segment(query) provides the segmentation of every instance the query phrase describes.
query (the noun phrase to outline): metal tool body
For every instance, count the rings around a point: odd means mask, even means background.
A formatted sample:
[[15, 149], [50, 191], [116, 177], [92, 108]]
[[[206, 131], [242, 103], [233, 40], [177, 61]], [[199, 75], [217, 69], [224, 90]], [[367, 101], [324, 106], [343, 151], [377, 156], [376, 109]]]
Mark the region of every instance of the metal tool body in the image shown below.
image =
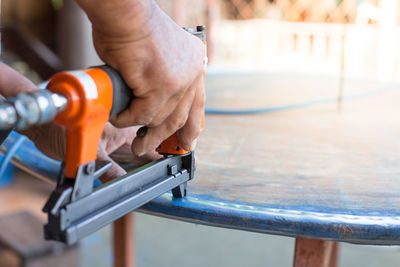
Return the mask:
[[[105, 168], [98, 170], [99, 174], [93, 173], [87, 174], [85, 170], [93, 162], [83, 166], [79, 171], [75, 184], [79, 184], [79, 186], [69, 186], [65, 184], [55, 191], [45, 206], [44, 211], [48, 213], [48, 223], [45, 227], [45, 239], [62, 241], [68, 244], [72, 244], [84, 237], [90, 234], [166, 192], [172, 190], [174, 197], [184, 197], [186, 193], [186, 182], [193, 178], [194, 174], [194, 154], [190, 153], [185, 155], [178, 155], [164, 158], [155, 162], [150, 163], [121, 177], [111, 181], [93, 190], [93, 179], [97, 177]], [[85, 190], [84, 192], [75, 190]]]
[[14, 128], [19, 129], [28, 129], [30, 126], [43, 124], [51, 122], [56, 116], [59, 113], [65, 109], [67, 105], [67, 99], [62, 95], [45, 90], [40, 90], [25, 94], [21, 94], [7, 99], [9, 101], [4, 101], [0, 103], [0, 130], [5, 130]]
[[[48, 222], [45, 226], [45, 239], [56, 240], [71, 244], [90, 234], [166, 192], [172, 190], [173, 196], [180, 198], [186, 196], [186, 182], [192, 179], [194, 175], [194, 152], [186, 151], [180, 146], [178, 136], [174, 134], [162, 143], [157, 151], [164, 155], [163, 159], [150, 163], [105, 184], [97, 188], [93, 186], [95, 180], [105, 173], [112, 166], [109, 162], [96, 169], [97, 147], [105, 125], [110, 118], [126, 109], [133, 98], [132, 90], [127, 86], [119, 73], [109, 66], [103, 65], [80, 71], [73, 71], [57, 73], [49, 81], [45, 90], [41, 90], [30, 94], [21, 94], [0, 104], [0, 129], [9, 129], [13, 127], [24, 130], [30, 126], [43, 124], [53, 120], [66, 128], [66, 154], [62, 170], [59, 176], [57, 185], [43, 209], [48, 215]], [[201, 26], [195, 30], [185, 29], [205, 41], [205, 27]]]

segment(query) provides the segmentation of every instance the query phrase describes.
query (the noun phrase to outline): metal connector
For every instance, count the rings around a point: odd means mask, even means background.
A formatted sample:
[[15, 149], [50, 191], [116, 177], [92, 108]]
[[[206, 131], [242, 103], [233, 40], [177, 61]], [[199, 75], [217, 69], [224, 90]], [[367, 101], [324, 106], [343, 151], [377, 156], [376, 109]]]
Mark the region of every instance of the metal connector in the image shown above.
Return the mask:
[[67, 99], [62, 95], [53, 93], [47, 90], [39, 90], [28, 93], [22, 93], [8, 99], [4, 102], [0, 103], [0, 130], [7, 130], [15, 128], [18, 129], [26, 129], [32, 126], [44, 124], [52, 121], [56, 116], [59, 113], [65, 109], [67, 105]]
[[202, 41], [204, 42], [206, 38], [206, 26], [204, 25], [200, 25], [196, 27], [196, 29], [191, 28], [183, 27], [184, 30], [198, 37]]

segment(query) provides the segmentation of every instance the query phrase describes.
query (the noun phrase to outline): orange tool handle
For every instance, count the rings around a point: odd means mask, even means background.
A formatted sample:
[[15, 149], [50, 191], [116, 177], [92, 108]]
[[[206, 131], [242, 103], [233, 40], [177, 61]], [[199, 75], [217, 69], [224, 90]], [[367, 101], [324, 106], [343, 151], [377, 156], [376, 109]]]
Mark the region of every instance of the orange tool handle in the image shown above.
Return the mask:
[[47, 89], [55, 93], [59, 93], [63, 95], [69, 100], [66, 109], [55, 118], [55, 122], [65, 127], [67, 139], [65, 161], [65, 176], [69, 178], [75, 178], [79, 167], [97, 159], [97, 147], [104, 129], [105, 125], [111, 116], [119, 113], [127, 108], [133, 98], [132, 90], [127, 86], [118, 72], [109, 66], [104, 65], [80, 71], [60, 72], [53, 76], [47, 85]]
[[63, 95], [69, 100], [66, 109], [55, 117], [55, 122], [66, 128], [66, 153], [64, 161], [65, 163], [65, 176], [69, 178], [74, 178], [76, 177], [79, 166], [93, 161], [97, 158], [97, 147], [106, 123], [109, 119], [109, 115], [112, 107], [113, 95], [113, 88], [111, 80], [107, 73], [98, 68], [94, 68], [81, 71], [61, 72], [54, 75], [50, 80], [46, 88], [55, 93], [59, 93]]
[[[115, 70], [108, 66], [100, 66], [82, 71], [61, 72], [54, 75], [50, 80], [47, 86], [48, 90], [53, 92], [62, 94], [69, 100], [66, 109], [55, 117], [55, 122], [65, 127], [67, 140], [65, 160], [65, 176], [69, 178], [76, 178], [78, 167], [97, 159], [97, 147], [106, 123], [110, 117], [119, 113], [127, 108], [133, 98], [132, 90], [126, 85], [119, 73]], [[189, 152], [184, 150], [179, 143], [178, 134], [174, 134], [161, 144], [161, 149], [156, 150], [160, 153], [167, 154], [185, 154]]]

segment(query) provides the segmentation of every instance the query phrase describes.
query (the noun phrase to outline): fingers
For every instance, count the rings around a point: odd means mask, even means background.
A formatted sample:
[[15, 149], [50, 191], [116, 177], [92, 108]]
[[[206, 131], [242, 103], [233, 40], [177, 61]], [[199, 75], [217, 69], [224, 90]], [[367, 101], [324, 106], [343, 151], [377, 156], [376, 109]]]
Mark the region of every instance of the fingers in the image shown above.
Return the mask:
[[147, 126], [152, 127], [158, 126], [159, 125], [164, 121], [171, 115], [178, 104], [182, 99], [185, 93], [184, 91], [183, 91], [178, 94], [176, 94], [172, 99], [171, 97], [165, 105], [164, 105], [160, 111]]
[[154, 127], [160, 125], [164, 120], [170, 116], [178, 104], [185, 94], [185, 90], [179, 90], [177, 93], [168, 98], [166, 95], [162, 95], [150, 94], [149, 97], [143, 98], [137, 98], [133, 99], [128, 109], [115, 116], [111, 121], [116, 127], [127, 127], [133, 125], [145, 125], [150, 127]]
[[[97, 156], [96, 161], [107, 161], [112, 163], [112, 167], [103, 175], [99, 179], [104, 183], [121, 176], [125, 174], [125, 170], [116, 163], [109, 155], [111, 153], [119, 147], [124, 144], [124, 140], [123, 135], [124, 130], [122, 129], [118, 131], [115, 127], [107, 123], [105, 127], [100, 141], [98, 145]], [[118, 134], [119, 131], [121, 134], [120, 138], [115, 138]]]
[[[133, 91], [135, 97], [131, 102], [129, 108], [116, 116], [111, 120], [114, 125], [120, 128], [135, 125], [143, 125], [151, 127], [158, 126], [171, 116], [186, 93], [203, 70], [203, 65], [205, 49], [200, 39], [180, 29], [172, 33], [175, 45], [171, 47], [164, 46], [160, 46], [158, 40], [150, 39], [149, 43], [145, 42], [141, 44], [128, 44], [119, 50], [111, 49], [118, 52], [112, 59], [121, 59], [111, 64], [119, 70], [126, 83]], [[131, 49], [138, 46], [133, 54]], [[142, 54], [147, 54], [143, 59]], [[143, 51], [143, 53], [138, 53], [138, 51]], [[129, 59], [126, 55], [130, 55]]]
[[156, 152], [157, 151], [152, 151], [140, 157], [136, 156], [137, 155], [132, 154], [131, 149], [129, 144], [129, 149], [126, 149], [125, 146], [122, 147], [117, 150], [111, 154], [110, 153], [110, 157], [114, 160], [120, 163], [125, 163], [132, 164], [137, 166], [141, 166], [150, 162], [161, 158], [163, 156]]
[[190, 87], [186, 92], [184, 96], [175, 109], [171, 115], [161, 124], [157, 126], [153, 127], [148, 127], [147, 132], [141, 137], [137, 137], [133, 140], [132, 145], [132, 152], [140, 157], [150, 151], [154, 150], [160, 143], [185, 125], [196, 93], [195, 87]]
[[125, 170], [114, 161], [115, 159], [119, 162], [129, 163], [133, 163], [138, 165], [142, 165], [156, 159], [160, 157], [155, 151], [147, 154], [140, 158], [132, 155], [130, 147], [132, 141], [137, 131], [137, 127], [131, 127], [120, 129], [116, 128], [109, 123], [107, 123], [105, 127], [100, 141], [98, 147], [97, 160], [102, 161], [109, 161], [113, 164], [110, 170], [109, 170], [99, 179], [103, 182], [106, 182], [121, 176], [125, 174]]
[[[121, 39], [114, 36], [107, 36], [105, 32], [99, 33], [98, 28], [94, 32], [95, 47], [102, 59], [112, 66], [119, 70], [127, 85], [132, 89], [135, 96], [128, 109], [117, 115], [111, 122], [119, 128], [135, 125], [141, 125], [149, 127], [147, 133], [141, 137], [136, 137], [132, 143], [131, 149], [137, 155], [144, 155], [147, 151], [152, 151], [164, 140], [183, 127], [179, 134], [183, 147], [188, 150], [192, 147], [193, 141], [199, 135], [204, 105], [204, 87], [200, 78], [204, 68], [205, 47], [199, 38], [183, 30], [170, 20], [164, 20], [162, 16], [153, 18], [159, 18], [161, 23], [151, 23], [142, 25], [141, 30], [151, 25], [163, 25], [162, 29], [158, 27], [149, 28], [145, 38], [139, 39], [134, 38], [130, 35], [123, 35]], [[151, 18], [150, 22], [157, 22]]]
[[22, 75], [5, 64], [0, 62], [0, 94], [6, 97], [13, 96], [19, 93], [33, 91], [38, 89], [33, 83]]
[[111, 119], [112, 124], [119, 128], [126, 127], [134, 125], [146, 125], [150, 124], [153, 119], [160, 111], [162, 107], [166, 102], [165, 98], [159, 95], [157, 100], [157, 94], [150, 94], [143, 98], [134, 98], [131, 102], [129, 108], [125, 110]]
[[189, 114], [188, 119], [183, 127], [178, 131], [179, 138], [181, 145], [185, 150], [189, 151], [194, 150], [197, 142], [197, 137], [201, 134], [204, 113], [205, 103], [205, 91], [203, 79], [204, 79], [202, 74], [201, 77], [197, 80], [195, 84], [196, 88], [196, 94]]
[[103, 147], [104, 150], [109, 154], [113, 152], [121, 147], [126, 145], [129, 146], [129, 149], [138, 128], [140, 128], [136, 126], [134, 127], [128, 127], [119, 129], [119, 128], [114, 127], [111, 123], [107, 123], [103, 131], [100, 142], [99, 143], [99, 147]]

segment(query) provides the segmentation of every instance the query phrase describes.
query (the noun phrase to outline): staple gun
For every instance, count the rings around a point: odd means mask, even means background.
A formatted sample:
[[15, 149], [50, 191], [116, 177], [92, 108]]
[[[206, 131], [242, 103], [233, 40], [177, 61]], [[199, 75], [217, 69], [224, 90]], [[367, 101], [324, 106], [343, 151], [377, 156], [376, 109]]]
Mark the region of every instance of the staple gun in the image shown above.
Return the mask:
[[[89, 68], [84, 70], [60, 72], [51, 77], [45, 89], [30, 93], [17, 95], [0, 104], [0, 129], [25, 129], [34, 125], [38, 125], [54, 121], [66, 128], [66, 153], [62, 169], [58, 178], [56, 187], [42, 210], [48, 215], [48, 222], [44, 227], [45, 239], [61, 241], [68, 244], [72, 244], [166, 192], [172, 190], [173, 197], [180, 198], [186, 196], [186, 183], [194, 177], [195, 165], [193, 151], [186, 151], [180, 146], [177, 134], [173, 135], [163, 142], [157, 149], [163, 158], [140, 167], [124, 175], [95, 188], [94, 181], [105, 173], [112, 166], [111, 162], [96, 166], [97, 148], [105, 125], [110, 118], [126, 109], [134, 96], [118, 72], [108, 65]], [[205, 43], [205, 26], [199, 26], [195, 29], [184, 29], [197, 36]]]

